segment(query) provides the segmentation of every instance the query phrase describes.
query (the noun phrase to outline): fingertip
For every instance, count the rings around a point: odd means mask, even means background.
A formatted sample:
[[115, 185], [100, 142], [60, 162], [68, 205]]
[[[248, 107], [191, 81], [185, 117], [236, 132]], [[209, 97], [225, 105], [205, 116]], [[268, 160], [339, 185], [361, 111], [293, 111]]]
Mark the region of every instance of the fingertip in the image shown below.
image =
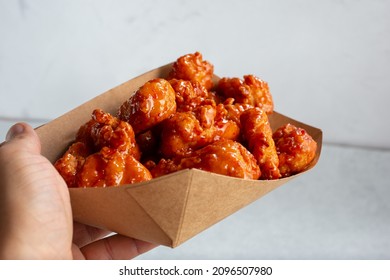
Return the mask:
[[85, 246], [80, 249], [86, 259], [110, 259], [119, 260], [132, 259], [158, 246], [157, 245], [144, 241], [125, 236], [117, 234], [96, 241]]
[[34, 150], [40, 152], [40, 143], [39, 138], [35, 131], [34, 130], [29, 124], [21, 122], [22, 123], [17, 123], [12, 126], [8, 131], [6, 135], [6, 139], [5, 143], [11, 143], [19, 141], [23, 141], [23, 143], [20, 147], [29, 147]]
[[28, 124], [20, 123], [16, 123], [9, 129], [6, 135], [6, 139], [5, 139], [7, 142], [10, 141], [19, 135], [23, 134], [23, 133], [26, 129], [26, 125]]

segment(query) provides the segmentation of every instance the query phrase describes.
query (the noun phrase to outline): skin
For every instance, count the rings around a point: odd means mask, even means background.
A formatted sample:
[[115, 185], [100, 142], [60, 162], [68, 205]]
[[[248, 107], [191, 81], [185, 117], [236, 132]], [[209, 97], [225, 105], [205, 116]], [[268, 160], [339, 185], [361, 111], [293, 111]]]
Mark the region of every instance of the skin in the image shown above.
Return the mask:
[[131, 259], [155, 247], [156, 245], [120, 235], [113, 235], [107, 236], [110, 232], [73, 222], [67, 185], [50, 162], [44, 157], [40, 155], [40, 141], [34, 130], [28, 124], [20, 123], [10, 128], [5, 141], [0, 147], [0, 259]]

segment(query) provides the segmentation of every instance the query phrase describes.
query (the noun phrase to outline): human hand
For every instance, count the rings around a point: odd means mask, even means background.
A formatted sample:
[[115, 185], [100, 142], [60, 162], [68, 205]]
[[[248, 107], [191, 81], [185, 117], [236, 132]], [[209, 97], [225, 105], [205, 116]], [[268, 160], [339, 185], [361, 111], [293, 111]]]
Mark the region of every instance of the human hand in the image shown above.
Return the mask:
[[66, 184], [50, 162], [40, 154], [40, 141], [34, 130], [28, 124], [20, 123], [10, 128], [4, 143], [0, 145], [0, 259], [130, 259], [155, 247], [154, 244], [119, 235], [108, 236], [110, 232], [78, 223], [73, 223], [68, 189]]

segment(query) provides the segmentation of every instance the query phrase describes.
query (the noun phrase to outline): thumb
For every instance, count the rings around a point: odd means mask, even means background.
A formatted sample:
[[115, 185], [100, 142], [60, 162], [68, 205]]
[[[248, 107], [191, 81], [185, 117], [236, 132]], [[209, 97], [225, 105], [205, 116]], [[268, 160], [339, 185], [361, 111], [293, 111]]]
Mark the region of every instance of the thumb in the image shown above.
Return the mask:
[[8, 258], [69, 258], [72, 238], [72, 220], [69, 196], [66, 184], [50, 162], [39, 153], [41, 147], [39, 137], [31, 126], [25, 123], [17, 123], [9, 129], [4, 143], [0, 148], [0, 259], [4, 256]]
[[14, 150], [14, 149], [26, 151], [36, 154], [40, 154], [41, 149], [40, 140], [34, 129], [26, 123], [17, 123], [10, 128], [6, 136], [6, 142], [3, 143], [3, 145], [8, 147], [6, 149]]

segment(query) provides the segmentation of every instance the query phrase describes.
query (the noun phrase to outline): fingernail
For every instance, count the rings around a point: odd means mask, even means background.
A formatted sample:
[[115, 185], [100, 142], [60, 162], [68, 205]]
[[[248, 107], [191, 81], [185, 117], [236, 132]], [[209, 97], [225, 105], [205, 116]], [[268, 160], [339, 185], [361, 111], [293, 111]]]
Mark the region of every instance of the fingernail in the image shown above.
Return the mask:
[[14, 138], [18, 135], [24, 132], [25, 128], [23, 125], [24, 124], [17, 123], [11, 127], [7, 133], [6, 137], [6, 141], [9, 141]]

